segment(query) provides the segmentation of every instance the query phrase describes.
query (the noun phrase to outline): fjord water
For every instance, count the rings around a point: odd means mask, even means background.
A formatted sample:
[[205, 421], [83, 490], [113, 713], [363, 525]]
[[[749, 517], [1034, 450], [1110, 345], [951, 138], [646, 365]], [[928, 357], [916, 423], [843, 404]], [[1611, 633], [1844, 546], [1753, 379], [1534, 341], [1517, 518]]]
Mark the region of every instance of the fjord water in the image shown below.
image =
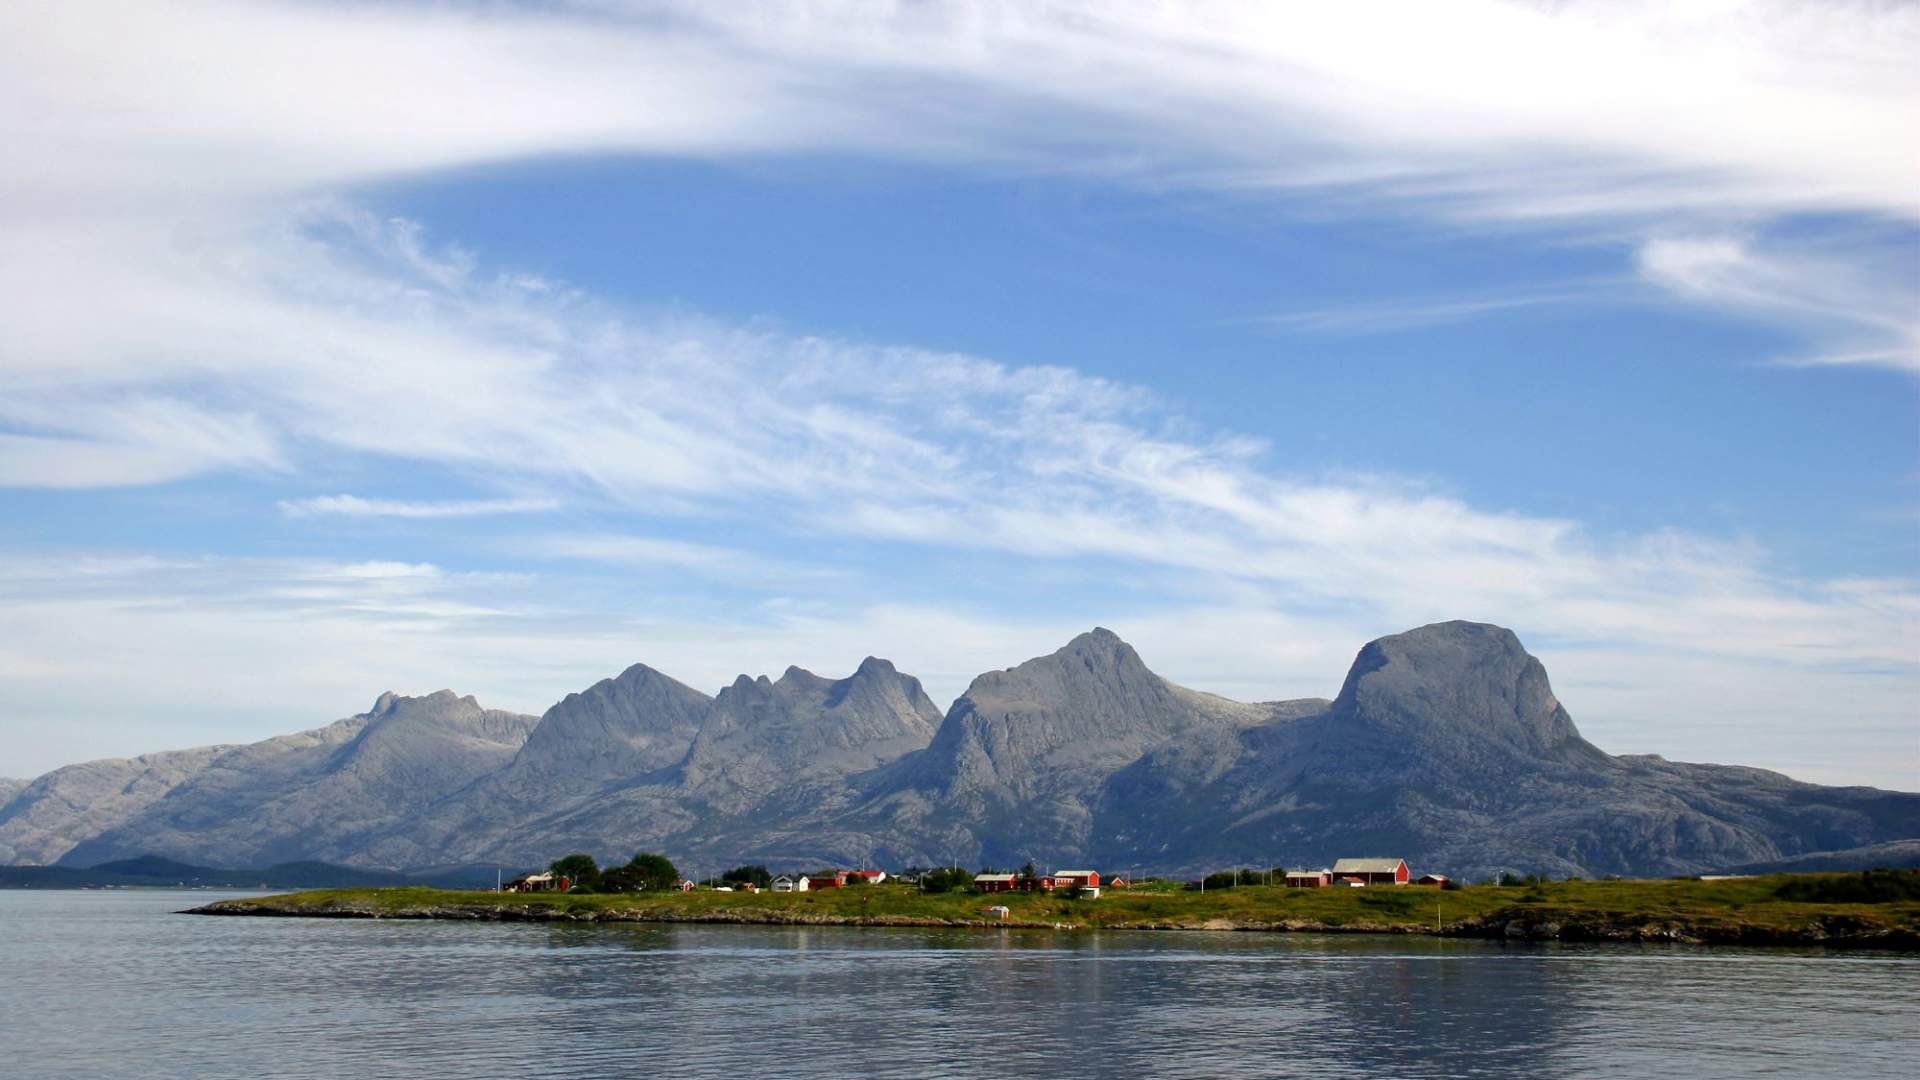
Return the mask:
[[272, 1077], [558, 1075], [877, 1075], [951, 1077], [1030, 1074], [1163, 1076], [1387, 1074], [1401, 1076], [1906, 1076], [1920, 1059], [1920, 957], [1878, 953], [1485, 943], [1357, 936], [702, 926], [581, 926], [199, 917], [172, 913], [219, 897], [207, 892], [0, 891], [0, 1076]]

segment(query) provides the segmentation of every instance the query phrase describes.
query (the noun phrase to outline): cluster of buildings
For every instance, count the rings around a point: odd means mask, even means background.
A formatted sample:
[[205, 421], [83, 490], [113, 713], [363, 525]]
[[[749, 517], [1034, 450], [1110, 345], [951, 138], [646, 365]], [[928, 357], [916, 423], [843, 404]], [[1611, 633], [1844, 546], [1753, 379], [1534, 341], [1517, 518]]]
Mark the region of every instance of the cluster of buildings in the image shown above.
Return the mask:
[[[1445, 886], [1447, 877], [1431, 873], [1413, 879], [1406, 860], [1397, 858], [1342, 858], [1329, 868], [1285, 871], [1284, 884], [1291, 888], [1359, 887], [1381, 885]], [[1064, 870], [1047, 874], [979, 873], [971, 879], [977, 891], [984, 893], [1023, 892], [1050, 892], [1077, 888], [1082, 896], [1097, 899], [1103, 886], [1100, 872], [1092, 870]], [[889, 879], [887, 872], [875, 869], [832, 870], [806, 875], [780, 875], [773, 878], [767, 889], [776, 893], [817, 891], [859, 884], [876, 885]], [[566, 876], [545, 871], [521, 876], [502, 886], [505, 892], [566, 892], [574, 885]], [[757, 885], [734, 883], [718, 891], [761, 891]], [[695, 882], [682, 880], [676, 886], [681, 892], [695, 889]], [[1116, 879], [1108, 885], [1124, 887], [1129, 883]]]
[[836, 870], [801, 876], [781, 875], [773, 878], [769, 888], [774, 892], [805, 892], [845, 887], [851, 884], [877, 885], [887, 880], [888, 876], [884, 871], [872, 869], [856, 870]]
[[1101, 875], [1095, 870], [1070, 870], [1029, 877], [1014, 874], [982, 873], [974, 876], [973, 882], [977, 890], [984, 893], [1020, 891], [1051, 892], [1058, 889], [1080, 888], [1085, 897], [1097, 898], [1101, 887]]

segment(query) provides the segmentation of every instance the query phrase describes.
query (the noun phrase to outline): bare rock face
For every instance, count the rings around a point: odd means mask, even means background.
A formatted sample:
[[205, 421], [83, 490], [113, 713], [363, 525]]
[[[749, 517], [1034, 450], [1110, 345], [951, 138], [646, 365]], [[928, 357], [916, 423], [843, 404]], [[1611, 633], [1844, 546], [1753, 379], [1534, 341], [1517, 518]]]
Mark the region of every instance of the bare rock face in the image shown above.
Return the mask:
[[684, 757], [713, 703], [712, 698], [642, 664], [635, 664], [620, 675], [568, 696], [548, 710], [502, 779], [511, 788], [539, 791], [542, 798], [552, 798], [559, 784], [562, 797], [569, 792], [590, 793], [606, 783], [626, 781], [674, 766]]
[[950, 709], [927, 752], [904, 761], [877, 788], [857, 816], [871, 838], [906, 860], [933, 862], [960, 852], [970, 859], [1017, 864], [1030, 859], [1071, 861], [1094, 846], [1095, 802], [1104, 779], [1151, 750], [1183, 737], [1205, 739], [1271, 718], [1271, 710], [1177, 687], [1150, 671], [1133, 648], [1107, 629], [1095, 628], [1052, 654], [978, 677]]
[[226, 750], [136, 814], [80, 842], [65, 854], [67, 863], [82, 865], [158, 852], [186, 861], [266, 865], [299, 859], [345, 862], [359, 858], [371, 838], [428, 810], [446, 796], [507, 765], [534, 726], [534, 717], [484, 709], [473, 699], [444, 690], [421, 698], [383, 693], [369, 712], [309, 733]]
[[688, 796], [718, 803], [737, 813], [788, 785], [843, 778], [871, 770], [927, 746], [941, 717], [916, 678], [899, 674], [889, 662], [869, 656], [849, 678], [832, 681], [791, 666], [777, 682], [743, 675], [719, 694], [679, 770], [679, 788]]
[[1552, 692], [1544, 665], [1527, 653], [1511, 630], [1485, 624], [1451, 621], [1372, 641], [1360, 651], [1331, 710], [1345, 721], [1412, 744], [1469, 741], [1543, 759], [1603, 764], [1607, 756], [1581, 739], [1571, 719]]
[[129, 759], [106, 759], [64, 767], [23, 785], [0, 810], [0, 860], [12, 864], [51, 865], [83, 841], [134, 818], [230, 747], [210, 747], [152, 754]]

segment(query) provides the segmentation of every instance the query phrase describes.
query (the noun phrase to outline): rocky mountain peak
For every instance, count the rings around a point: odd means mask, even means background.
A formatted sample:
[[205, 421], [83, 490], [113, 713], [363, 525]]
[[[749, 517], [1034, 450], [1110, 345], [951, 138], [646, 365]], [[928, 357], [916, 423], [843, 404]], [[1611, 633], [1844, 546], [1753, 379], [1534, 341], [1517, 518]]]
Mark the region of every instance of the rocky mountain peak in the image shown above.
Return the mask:
[[926, 757], [916, 766], [914, 783], [955, 796], [988, 795], [1000, 799], [1027, 798], [1059, 785], [1074, 786], [1092, 773], [1120, 766], [1176, 734], [1211, 721], [1145, 665], [1134, 649], [1108, 629], [1097, 628], [1077, 636], [1055, 652], [1007, 669], [979, 675], [949, 711]]
[[583, 691], [571, 694], [547, 710], [516, 761], [513, 770], [531, 779], [563, 773], [588, 782], [608, 782], [632, 778], [674, 765], [684, 755], [714, 699], [643, 664], [634, 664], [615, 678], [604, 679]]
[[462, 696], [450, 689], [443, 689], [423, 696], [409, 696], [390, 691], [383, 692], [366, 715], [371, 724], [398, 718], [458, 719], [486, 712], [473, 695]]
[[778, 682], [740, 677], [717, 697], [681, 768], [683, 785], [716, 784], [764, 790], [785, 779], [863, 771], [924, 747], [931, 738], [940, 713], [914, 677], [901, 675], [884, 661], [865, 663], [846, 679], [830, 680], [798, 667], [789, 667]]
[[1526, 651], [1512, 630], [1489, 624], [1455, 621], [1425, 626], [1370, 642], [1360, 651], [1332, 707], [1332, 715], [1424, 744], [1463, 740], [1504, 747], [1538, 757], [1602, 758], [1606, 756], [1584, 741], [1552, 691], [1544, 665]]

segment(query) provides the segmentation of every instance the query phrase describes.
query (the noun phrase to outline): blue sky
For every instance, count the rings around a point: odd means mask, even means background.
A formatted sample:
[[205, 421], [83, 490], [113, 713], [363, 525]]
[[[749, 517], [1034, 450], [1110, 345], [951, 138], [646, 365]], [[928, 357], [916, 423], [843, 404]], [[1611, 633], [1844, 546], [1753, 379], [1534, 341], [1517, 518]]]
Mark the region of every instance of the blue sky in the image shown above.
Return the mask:
[[714, 13], [662, 5], [431, 6], [188, 3], [164, 17], [85, 4], [5, 15], [6, 124], [23, 152], [0, 168], [0, 216], [15, 249], [0, 285], [0, 774], [25, 776], [76, 760], [280, 734], [363, 709], [379, 691], [454, 688], [528, 712], [638, 660], [706, 689], [795, 662], [837, 676], [875, 652], [922, 676], [943, 702], [969, 679], [1107, 624], [1174, 680], [1247, 699], [1330, 694], [1364, 640], [1442, 618], [1497, 621], [1521, 633], [1585, 733], [1609, 750], [1762, 765], [1821, 782], [1920, 785], [1920, 78], [1906, 69], [1920, 26], [1913, 11], [1710, 6], [1381, 5], [1391, 10], [1039, 4], [856, 10], [779, 5]]

